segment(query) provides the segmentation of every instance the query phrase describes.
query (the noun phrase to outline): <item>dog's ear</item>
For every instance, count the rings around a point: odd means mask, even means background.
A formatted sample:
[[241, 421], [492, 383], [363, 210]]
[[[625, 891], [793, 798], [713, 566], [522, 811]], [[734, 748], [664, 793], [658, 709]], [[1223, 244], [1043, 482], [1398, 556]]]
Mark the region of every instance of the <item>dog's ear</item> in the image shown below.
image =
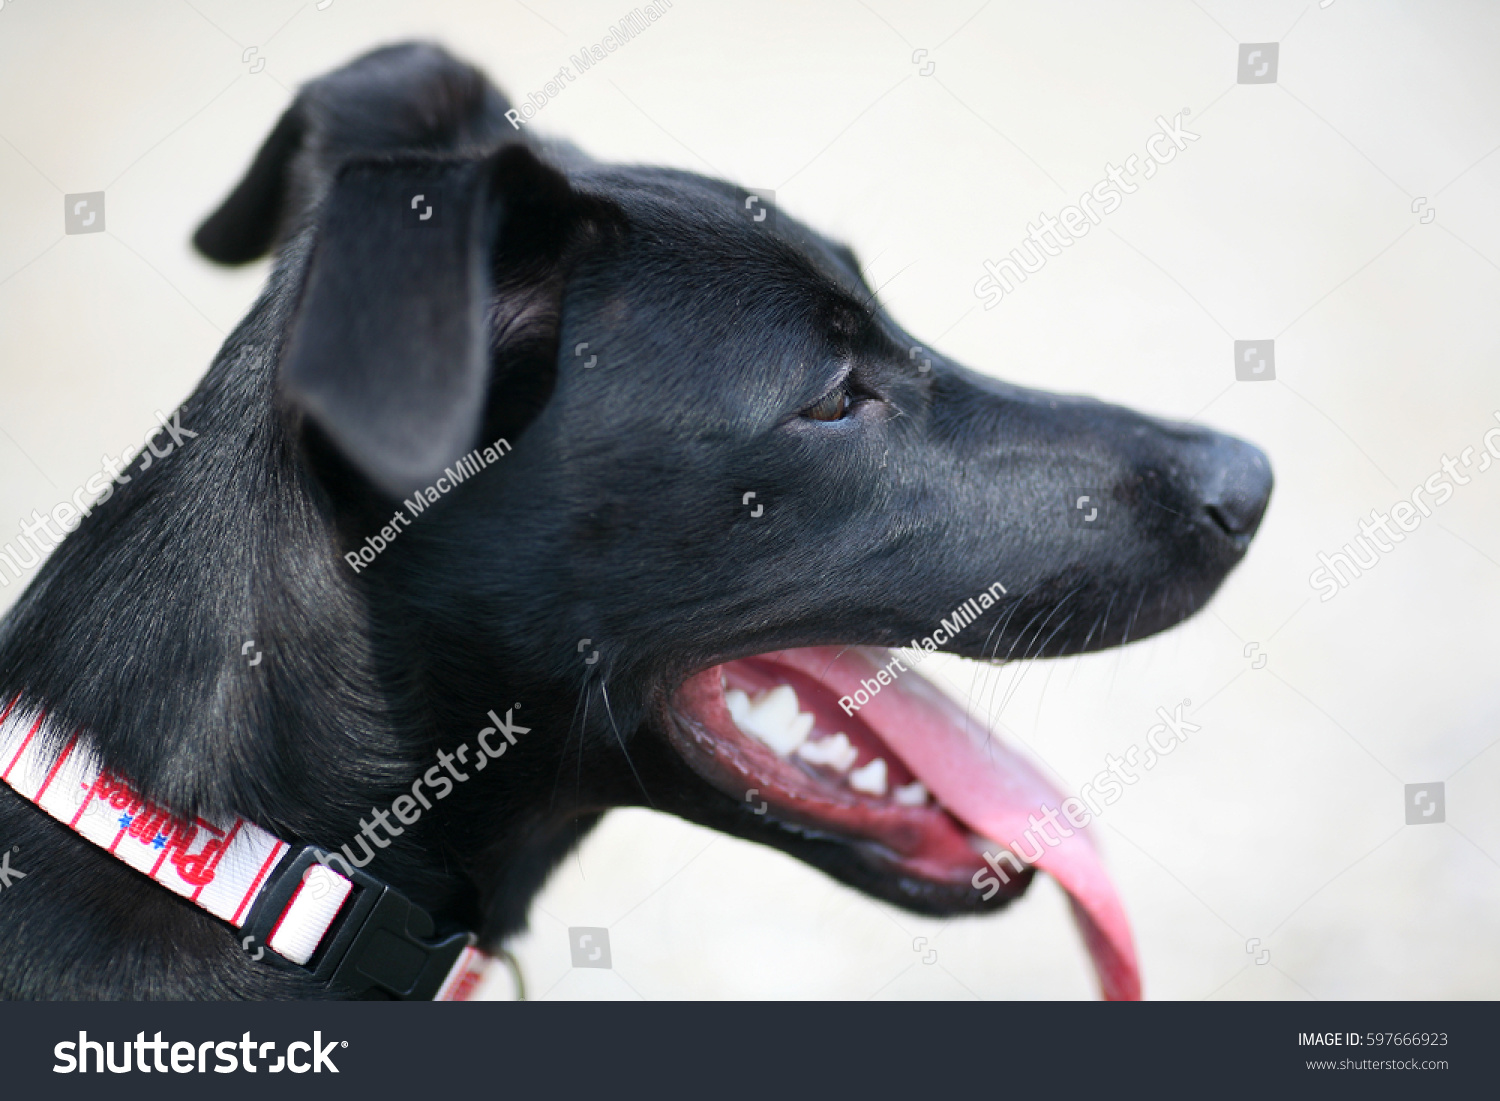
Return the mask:
[[473, 447], [483, 417], [491, 367], [490, 308], [503, 315], [549, 313], [535, 304], [537, 294], [558, 293], [555, 260], [568, 230], [576, 200], [565, 178], [522, 146], [511, 146], [483, 159], [402, 158], [348, 163], [339, 173], [320, 211], [309, 268], [281, 363], [280, 388], [290, 404], [317, 425], [347, 461], [381, 490], [402, 496], [433, 482], [443, 469]]
[[242, 264], [258, 258], [270, 250], [285, 222], [290, 181], [289, 176], [290, 162], [302, 146], [305, 130], [303, 110], [299, 101], [287, 109], [261, 147], [245, 176], [215, 212], [200, 225], [192, 239], [199, 253], [221, 264]]
[[429, 43], [410, 43], [377, 49], [305, 86], [265, 140], [245, 176], [219, 208], [204, 221], [193, 237], [194, 246], [205, 256], [220, 263], [237, 264], [259, 258], [300, 225], [300, 217], [310, 212], [340, 164], [349, 158], [410, 151], [448, 153], [526, 141], [503, 117], [510, 104], [480, 71]]

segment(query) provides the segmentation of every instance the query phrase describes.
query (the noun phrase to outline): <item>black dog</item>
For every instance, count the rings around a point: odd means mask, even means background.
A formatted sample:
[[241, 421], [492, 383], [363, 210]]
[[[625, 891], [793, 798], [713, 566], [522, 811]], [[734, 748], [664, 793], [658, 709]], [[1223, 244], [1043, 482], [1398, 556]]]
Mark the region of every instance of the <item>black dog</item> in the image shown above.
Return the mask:
[[[611, 806], [643, 805], [779, 848], [878, 898], [931, 915], [997, 909], [1026, 889], [1030, 866], [984, 893], [974, 834], [995, 808], [956, 715], [904, 662], [863, 648], [907, 645], [985, 659], [1053, 657], [1115, 646], [1169, 627], [1197, 610], [1246, 551], [1271, 492], [1265, 457], [1242, 441], [1094, 402], [1009, 387], [923, 351], [876, 304], [852, 253], [729, 185], [675, 170], [595, 164], [568, 146], [543, 146], [505, 120], [508, 103], [479, 73], [432, 46], [384, 48], [305, 88], [275, 128], [241, 184], [194, 238], [209, 258], [232, 263], [279, 251], [269, 284], [179, 415], [195, 438], [116, 485], [43, 567], [0, 631], [0, 703], [47, 708], [53, 742], [79, 731], [111, 772], [182, 822], [243, 817], [279, 837], [336, 852], [451, 927], [493, 946], [518, 930], [547, 874]], [[0, 837], [25, 875], [0, 895], [0, 994], [12, 998], [270, 998], [348, 993], [243, 951], [240, 931], [157, 885], [0, 785]], [[497, 724], [512, 740], [458, 781], [454, 752]], [[419, 822], [377, 833], [370, 816], [412, 794], [430, 796]]]

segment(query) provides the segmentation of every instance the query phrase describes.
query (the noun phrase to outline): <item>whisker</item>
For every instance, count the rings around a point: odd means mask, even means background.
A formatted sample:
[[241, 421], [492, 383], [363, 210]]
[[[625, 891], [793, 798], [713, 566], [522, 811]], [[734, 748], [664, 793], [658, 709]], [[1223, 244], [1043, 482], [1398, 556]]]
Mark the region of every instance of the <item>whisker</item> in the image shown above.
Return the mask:
[[[566, 729], [564, 742], [561, 748], [557, 770], [554, 779], [554, 783], [549, 804], [549, 811], [555, 808], [556, 799], [560, 782], [561, 773], [565, 764], [568, 747], [571, 743], [573, 727], [577, 720], [580, 706], [585, 707], [585, 722], [586, 720], [586, 709], [587, 689], [575, 701], [574, 712]], [[580, 763], [582, 754], [580, 745]], [[583, 735], [580, 729], [580, 740]]]
[[1143, 589], [1135, 610], [1127, 624], [1123, 639], [1121, 644], [1122, 648], [1128, 644], [1130, 634], [1136, 620], [1143, 605], [1147, 591]]
[[[988, 677], [993, 671], [998, 677], [998, 666], [989, 666], [984, 652], [989, 648], [990, 639], [995, 637], [995, 654], [1003, 640], [1005, 627], [1035, 587], [1025, 593], [1015, 598], [1010, 609], [1003, 618], [999, 618], [986, 637], [980, 648], [980, 656], [976, 665], [970, 691], [965, 701], [966, 731], [968, 721], [973, 715], [972, 705], [978, 687], [977, 682], [981, 675]], [[988, 734], [988, 723], [984, 726]]]
[[638, 784], [652, 809], [656, 809], [655, 805], [644, 785], [627, 750], [613, 715], [607, 691], [607, 685], [601, 680], [600, 687], [601, 695], [616, 739]]
[[1082, 659], [1087, 651], [1087, 647], [1093, 636], [1095, 631], [1100, 625], [1101, 617], [1096, 616], [1094, 620], [1077, 651], [1073, 656], [1074, 663], [1064, 690], [1071, 693], [1071, 688], [1078, 669], [1082, 663]]
[[1100, 629], [1100, 635], [1101, 639], [1105, 638], [1107, 634], [1107, 627], [1109, 614], [1112, 609], [1113, 602], [1118, 593], [1117, 591], [1112, 591], [1103, 616], [1103, 622]]
[[[587, 721], [590, 688], [586, 685], [583, 693], [580, 698], [583, 706], [582, 719], [579, 728], [579, 748], [577, 754], [575, 770], [575, 805], [581, 803], [581, 769], [587, 730]], [[573, 821], [575, 836], [573, 851], [580, 878], [586, 879], [581, 862], [581, 831], [578, 818], [575, 814]], [[565, 750], [567, 742], [571, 740], [571, 726], [569, 736], [565, 743]], [[578, 707], [575, 703], [575, 715]]]
[[[1076, 587], [1054, 604], [1047, 616], [1037, 628], [1036, 633], [1033, 637], [1033, 642], [1040, 638], [1042, 630], [1045, 628], [1047, 621], [1073, 596], [1083, 589], [1081, 585]], [[1011, 690], [1001, 702], [1001, 714], [1014, 696], [1022, 678], [1018, 676], [1012, 686]], [[1061, 627], [1073, 616], [1071, 612], [1059, 625], [1043, 644], [1034, 657], [1039, 658], [1046, 645]], [[1029, 643], [1020, 660], [1024, 663], [1027, 659], [1030, 649]]]
[[[1040, 608], [1017, 635], [1010, 648], [1004, 661], [1010, 663], [1016, 646], [1026, 637], [1026, 633], [1043, 613]], [[992, 726], [1000, 714], [991, 706], [995, 693], [999, 688], [998, 680], [990, 695], [986, 705], [987, 726]], [[1018, 683], [1020, 678], [1024, 673], [1024, 668], [1013, 676], [1013, 683]], [[1008, 688], [1002, 699], [1009, 697], [1012, 691]]]

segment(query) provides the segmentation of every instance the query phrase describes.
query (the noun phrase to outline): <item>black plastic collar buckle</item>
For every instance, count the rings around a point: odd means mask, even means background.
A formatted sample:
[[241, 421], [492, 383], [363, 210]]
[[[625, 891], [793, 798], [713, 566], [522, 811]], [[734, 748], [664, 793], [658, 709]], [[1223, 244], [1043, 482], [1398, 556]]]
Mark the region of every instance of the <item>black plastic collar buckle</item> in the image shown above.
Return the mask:
[[[352, 881], [353, 888], [310, 961], [300, 966], [269, 950], [262, 959], [280, 967], [302, 971], [343, 997], [384, 996], [402, 1000], [433, 1000], [462, 952], [476, 941], [472, 933], [460, 931], [435, 940], [435, 919], [393, 888], [338, 857], [339, 873]], [[278, 865], [242, 927], [243, 945], [269, 947], [270, 935], [310, 867], [335, 857], [310, 845], [294, 846]]]

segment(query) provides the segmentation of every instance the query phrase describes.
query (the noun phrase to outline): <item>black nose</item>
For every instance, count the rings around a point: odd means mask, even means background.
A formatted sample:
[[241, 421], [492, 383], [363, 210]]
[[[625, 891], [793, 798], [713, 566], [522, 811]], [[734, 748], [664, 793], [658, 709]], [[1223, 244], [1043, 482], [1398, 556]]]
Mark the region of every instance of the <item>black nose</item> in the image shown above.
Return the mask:
[[1214, 434], [1202, 459], [1200, 490], [1202, 511], [1214, 525], [1237, 542], [1247, 543], [1257, 530], [1264, 515], [1273, 486], [1273, 479], [1269, 461], [1261, 450], [1248, 443], [1230, 436]]

